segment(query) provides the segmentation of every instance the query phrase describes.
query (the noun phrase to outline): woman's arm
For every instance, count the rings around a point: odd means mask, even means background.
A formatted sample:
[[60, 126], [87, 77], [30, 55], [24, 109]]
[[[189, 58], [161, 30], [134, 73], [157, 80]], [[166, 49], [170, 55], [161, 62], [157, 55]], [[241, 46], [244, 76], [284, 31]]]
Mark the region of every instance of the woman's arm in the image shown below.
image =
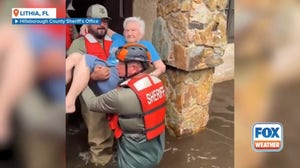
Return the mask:
[[85, 36], [87, 33], [88, 35], [88, 26], [85, 24], [84, 24], [80, 27], [80, 31], [79, 34]]
[[151, 59], [155, 69], [154, 71], [149, 74], [157, 77], [164, 73], [166, 69], [166, 67], [164, 63], [162, 61], [158, 53], [155, 48], [152, 44], [151, 42], [147, 41], [141, 41], [140, 44], [144, 45], [148, 50], [151, 56]]
[[157, 77], [158, 77], [165, 72], [166, 68], [165, 64], [163, 63], [161, 59], [158, 60], [154, 62], [153, 63], [153, 64], [155, 68], [155, 70], [149, 74]]
[[112, 37], [116, 32], [112, 30], [109, 28], [108, 27], [107, 34], [109, 37]]

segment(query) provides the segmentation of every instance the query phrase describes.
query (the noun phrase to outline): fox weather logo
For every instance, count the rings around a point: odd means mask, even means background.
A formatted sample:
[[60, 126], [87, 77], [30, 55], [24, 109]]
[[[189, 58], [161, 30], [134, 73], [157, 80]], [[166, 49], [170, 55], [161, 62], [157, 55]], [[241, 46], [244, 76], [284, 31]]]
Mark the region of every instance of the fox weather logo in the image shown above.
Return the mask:
[[275, 122], [258, 122], [253, 125], [252, 130], [252, 147], [254, 151], [259, 152], [278, 152], [282, 150], [283, 148], [283, 127], [281, 123]]

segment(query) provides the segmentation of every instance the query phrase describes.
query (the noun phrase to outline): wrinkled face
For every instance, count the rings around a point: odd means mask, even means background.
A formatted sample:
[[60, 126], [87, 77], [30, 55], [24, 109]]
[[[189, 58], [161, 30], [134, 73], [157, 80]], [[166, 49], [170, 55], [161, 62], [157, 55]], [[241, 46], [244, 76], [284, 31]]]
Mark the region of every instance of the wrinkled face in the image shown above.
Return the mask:
[[103, 39], [107, 32], [108, 26], [108, 20], [102, 19], [101, 22], [101, 24], [92, 24], [88, 26], [89, 28], [89, 33], [91, 33], [95, 38], [99, 39]]
[[140, 41], [142, 37], [142, 35], [140, 31], [139, 24], [135, 22], [128, 22], [124, 29], [124, 34], [125, 38], [128, 43], [132, 43]]

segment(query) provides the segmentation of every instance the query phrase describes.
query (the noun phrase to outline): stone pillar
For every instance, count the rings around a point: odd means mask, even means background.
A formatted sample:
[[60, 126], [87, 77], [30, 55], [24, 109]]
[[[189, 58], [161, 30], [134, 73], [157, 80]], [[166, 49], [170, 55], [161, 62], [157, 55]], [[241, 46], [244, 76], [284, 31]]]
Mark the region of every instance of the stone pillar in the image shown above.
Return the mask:
[[209, 119], [208, 108], [212, 93], [214, 67], [223, 63], [222, 57], [227, 43], [226, 30], [226, 23], [225, 8], [228, 0], [158, 0], [158, 8], [157, 13], [158, 17], [154, 23], [154, 28], [152, 40], [161, 57], [167, 66], [167, 72], [161, 77], [167, 89], [166, 92], [168, 96], [167, 127], [170, 133], [177, 136], [195, 134], [205, 127]]
[[[157, 17], [157, 12], [155, 11], [157, 8], [157, 1], [159, 0], [137, 0], [133, 1], [133, 16], [138, 16], [142, 18], [145, 22], [145, 34], [143, 38], [143, 40], [146, 40], [151, 41], [153, 30], [153, 24], [155, 20]], [[123, 0], [124, 2], [126, 1], [124, 0]]]

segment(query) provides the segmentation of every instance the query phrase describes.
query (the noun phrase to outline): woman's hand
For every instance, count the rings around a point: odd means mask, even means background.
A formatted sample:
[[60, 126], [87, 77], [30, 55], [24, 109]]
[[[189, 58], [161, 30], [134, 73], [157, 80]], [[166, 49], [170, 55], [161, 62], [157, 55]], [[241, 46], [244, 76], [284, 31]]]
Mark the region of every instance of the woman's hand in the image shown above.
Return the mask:
[[96, 80], [94, 81], [98, 81], [107, 80], [110, 76], [110, 68], [109, 68], [105, 66], [103, 66], [97, 65], [94, 69], [94, 70], [91, 74], [91, 79]]
[[80, 29], [80, 35], [86, 36], [84, 35], [88, 34], [88, 26], [84, 24], [83, 24]]

